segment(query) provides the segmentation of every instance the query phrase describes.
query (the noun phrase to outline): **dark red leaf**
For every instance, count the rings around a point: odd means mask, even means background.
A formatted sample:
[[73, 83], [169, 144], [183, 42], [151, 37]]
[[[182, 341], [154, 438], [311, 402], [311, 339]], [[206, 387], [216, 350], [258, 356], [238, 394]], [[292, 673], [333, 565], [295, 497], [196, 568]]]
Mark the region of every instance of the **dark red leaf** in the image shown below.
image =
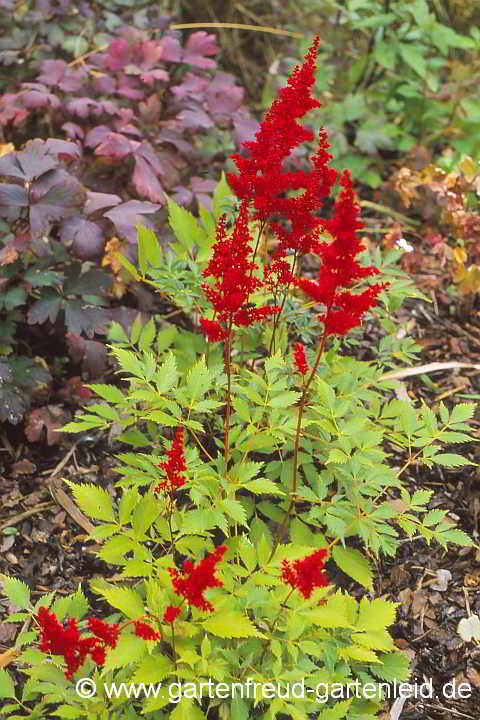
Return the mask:
[[149, 198], [152, 202], [159, 202], [163, 203], [165, 200], [165, 193], [158, 179], [151, 166], [142, 156], [135, 154], [135, 166], [132, 178], [132, 182], [140, 196]]
[[161, 39], [159, 44], [162, 50], [161, 60], [168, 62], [182, 62], [182, 49], [178, 39], [169, 35], [167, 35]]
[[23, 150], [16, 153], [16, 159], [18, 163], [23, 171], [23, 179], [30, 182], [58, 166], [58, 163], [55, 157], [47, 151], [48, 149], [45, 142], [39, 138], [28, 142]]
[[82, 206], [86, 199], [86, 192], [82, 185], [71, 176], [68, 180], [51, 188], [34, 203], [30, 205], [30, 220], [31, 232], [33, 237], [39, 237], [45, 233], [50, 223], [56, 221], [70, 217], [76, 213], [78, 208]]
[[136, 244], [136, 224], [142, 224], [151, 227], [151, 223], [142, 215], [147, 214], [154, 213], [160, 209], [161, 205], [151, 203], [146, 201], [130, 200], [105, 213], [104, 216], [110, 219], [115, 226], [117, 232], [120, 236], [125, 238], [130, 242]]
[[108, 355], [107, 348], [104, 343], [91, 340], [87, 340], [79, 336], [69, 332], [66, 336], [70, 355], [73, 361], [82, 363], [82, 370], [90, 375], [90, 377], [97, 377], [102, 375], [106, 370], [108, 366]]
[[12, 207], [26, 207], [29, 203], [27, 190], [23, 186], [19, 185], [0, 183], [0, 206]]
[[209, 80], [207, 78], [196, 75], [191, 72], [187, 72], [185, 75], [181, 84], [170, 88], [171, 91], [179, 102], [180, 101], [188, 97], [199, 99], [199, 96], [203, 96], [209, 84]]
[[87, 97], [79, 97], [81, 98], [76, 98], [65, 104], [65, 108], [67, 112], [72, 114], [83, 119], [87, 118], [91, 111], [98, 108], [99, 104], [97, 101]]
[[61, 298], [56, 294], [51, 291], [48, 291], [48, 295], [34, 302], [28, 312], [27, 317], [27, 322], [31, 325], [44, 323], [48, 320], [53, 324], [57, 318], [61, 305]]
[[56, 432], [71, 419], [71, 414], [59, 406], [53, 405], [50, 405], [32, 410], [28, 415], [25, 427], [25, 435], [30, 442], [36, 442], [41, 440], [45, 429], [47, 444], [50, 446], [61, 441], [64, 434]]
[[95, 154], [100, 155], [104, 155], [108, 157], [121, 158], [125, 157], [133, 152], [138, 144], [138, 142], [129, 140], [127, 137], [119, 133], [109, 132], [105, 137], [105, 139], [95, 148]]
[[97, 223], [92, 222], [81, 216], [77, 216], [67, 220], [62, 225], [60, 231], [60, 237], [63, 243], [71, 247], [71, 250], [75, 256], [83, 260], [91, 259], [99, 256], [103, 251], [105, 244], [105, 238], [101, 228]]
[[209, 116], [201, 107], [191, 104], [188, 109], [181, 111], [177, 116], [178, 119], [183, 127], [189, 129], [208, 129], [214, 126], [212, 119]]
[[204, 68], [212, 68], [216, 67], [216, 62], [205, 57], [207, 55], [215, 55], [218, 51], [216, 44], [216, 36], [210, 35], [204, 31], [198, 31], [189, 36], [188, 40], [185, 47], [182, 61], [197, 67]]
[[121, 202], [121, 198], [117, 195], [113, 194], [100, 193], [88, 191], [86, 203], [84, 209], [87, 215], [89, 215], [101, 209], [114, 206]]
[[242, 103], [244, 92], [243, 88], [235, 85], [235, 79], [228, 73], [220, 72], [216, 73], [205, 94], [206, 101], [209, 112], [213, 114], [217, 120], [221, 122], [230, 120]]

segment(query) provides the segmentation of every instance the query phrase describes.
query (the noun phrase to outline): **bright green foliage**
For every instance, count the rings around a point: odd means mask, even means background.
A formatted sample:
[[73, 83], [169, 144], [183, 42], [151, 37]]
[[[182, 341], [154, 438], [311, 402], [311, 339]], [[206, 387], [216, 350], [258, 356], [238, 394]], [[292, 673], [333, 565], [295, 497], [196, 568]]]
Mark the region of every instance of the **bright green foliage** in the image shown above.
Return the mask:
[[[399, 358], [412, 357], [413, 348], [384, 341], [376, 361], [364, 362], [339, 354], [337, 342], [322, 356], [297, 429], [302, 386], [287, 352], [265, 353], [264, 329], [253, 327], [237, 332], [232, 345], [233, 368], [229, 384], [220, 346], [208, 347], [201, 335], [165, 325], [158, 333], [153, 320], [143, 326], [138, 318], [128, 338], [118, 325], [111, 328], [111, 352], [118, 362], [119, 385], [91, 384], [99, 400], [63, 430], [76, 433], [93, 427], [115, 430], [117, 440], [128, 447], [118, 457], [117, 498], [94, 484], [68, 482], [78, 507], [98, 524], [91, 536], [100, 546], [98, 556], [115, 567], [125, 583], [93, 578], [90, 589], [113, 608], [119, 623], [147, 618], [161, 633], [162, 641], [147, 641], [123, 629], [116, 647], [108, 651], [102, 674], [89, 659], [73, 679], [91, 676], [96, 682], [163, 683], [157, 696], [80, 698], [58, 664], [45, 664], [42, 652], [30, 647], [22, 655], [28, 678], [21, 701], [35, 699], [37, 718], [50, 718], [52, 704], [59, 706], [53, 716], [129, 720], [146, 716], [166, 720], [206, 718], [209, 702], [215, 718], [274, 720], [276, 715], [307, 720], [314, 713], [318, 720], [374, 719], [383, 707], [381, 690], [374, 699], [341, 695], [319, 698], [318, 687], [408, 680], [408, 659], [395, 649], [389, 629], [395, 621], [396, 603], [365, 595], [360, 600], [333, 586], [315, 587], [308, 596], [288, 584], [284, 569], [322, 549], [328, 549], [330, 576], [335, 566], [371, 594], [373, 590], [374, 557], [393, 556], [404, 537], [421, 542], [473, 544], [440, 508], [428, 509], [432, 491], [405, 487], [406, 470], [412, 466], [454, 468], [468, 464], [468, 459], [444, 447], [472, 440], [468, 423], [475, 409], [470, 403], [435, 409], [391, 399], [395, 382], [388, 379], [394, 351]], [[139, 270], [146, 282], [171, 296], [186, 314], [204, 313], [207, 306], [200, 287], [204, 240], [211, 237], [212, 217], [203, 210], [201, 224], [169, 201], [170, 220], [178, 240], [168, 261], [151, 232], [139, 227]], [[180, 573], [179, 554], [199, 564], [204, 554], [223, 544], [228, 549], [215, 571], [222, 584], [205, 590], [212, 613], [184, 602], [173, 626], [163, 618], [166, 607], [181, 605], [168, 570], [175, 565]], [[198, 701], [194, 695], [175, 701], [169, 694], [169, 683], [204, 684], [223, 682], [305, 683], [305, 697], [219, 698]], [[185, 430], [185, 482], [172, 494], [157, 488], [165, 479], [164, 467], [177, 426]], [[41, 600], [62, 618], [73, 617], [84, 623], [87, 602], [80, 590], [69, 598]], [[27, 587], [17, 580], [4, 579], [4, 593], [22, 610], [33, 613]], [[285, 324], [291, 337], [307, 326], [308, 310], [294, 297]], [[410, 289], [387, 263], [398, 303]], [[13, 699], [8, 674], [0, 673], [0, 696]], [[224, 408], [228, 391], [231, 400], [226, 457]], [[226, 201], [225, 185], [214, 195], [217, 210]]]

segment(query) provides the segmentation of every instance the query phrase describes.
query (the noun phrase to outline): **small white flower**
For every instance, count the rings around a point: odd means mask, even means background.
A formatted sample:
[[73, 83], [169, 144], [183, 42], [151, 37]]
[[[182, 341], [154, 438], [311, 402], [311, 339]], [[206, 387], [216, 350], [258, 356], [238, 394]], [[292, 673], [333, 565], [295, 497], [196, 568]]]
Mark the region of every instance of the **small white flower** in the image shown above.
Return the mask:
[[410, 245], [402, 236], [396, 243], [397, 247], [401, 248], [402, 249], [406, 252], [412, 252], [414, 249], [412, 245]]

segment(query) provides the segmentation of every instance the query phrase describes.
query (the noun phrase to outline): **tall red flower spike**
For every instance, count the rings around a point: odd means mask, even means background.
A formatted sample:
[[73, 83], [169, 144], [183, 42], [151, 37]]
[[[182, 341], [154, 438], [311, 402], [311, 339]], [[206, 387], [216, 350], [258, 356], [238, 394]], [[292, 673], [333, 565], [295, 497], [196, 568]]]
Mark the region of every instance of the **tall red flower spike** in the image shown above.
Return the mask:
[[202, 288], [216, 312], [217, 319], [213, 321], [201, 319], [200, 324], [208, 340], [212, 342], [227, 339], [230, 326], [249, 326], [253, 323], [279, 312], [279, 307], [269, 306], [257, 308], [248, 302], [250, 295], [264, 284], [252, 274], [258, 265], [249, 260], [252, 250], [250, 245], [252, 239], [248, 229], [248, 202], [242, 202], [233, 232], [229, 237], [227, 233], [225, 217], [220, 218], [217, 223], [216, 234], [216, 242], [213, 248], [213, 256], [203, 272], [204, 277], [214, 277], [216, 281], [213, 287], [203, 283]]
[[89, 653], [94, 663], [101, 665], [105, 662], [105, 646], [115, 647], [119, 632], [119, 626], [114, 624], [108, 624], [96, 619], [88, 619], [88, 628], [96, 637], [81, 637], [75, 618], [69, 618], [65, 626], [60, 623], [54, 614], [43, 607], [39, 607], [37, 618], [40, 627], [40, 647], [41, 651], [63, 656], [67, 666], [65, 673], [66, 679], [72, 679], [73, 675], [84, 663]]
[[[232, 155], [240, 175], [227, 174], [228, 183], [237, 196], [243, 200], [252, 200], [255, 209], [254, 218], [268, 225], [281, 241], [276, 254], [279, 258], [289, 249], [301, 254], [315, 251], [317, 244], [313, 231], [319, 226], [318, 212], [322, 207], [324, 198], [328, 197], [336, 179], [336, 170], [326, 167], [332, 156], [327, 152], [329, 145], [326, 132], [322, 129], [320, 133], [318, 150], [310, 160], [312, 168], [310, 172], [284, 170], [284, 163], [296, 147], [315, 138], [313, 132], [296, 121], [311, 110], [321, 106], [320, 102], [312, 96], [311, 89], [315, 82], [316, 54], [321, 40], [317, 35], [302, 64], [296, 67], [286, 87], [282, 89], [266, 115], [254, 140], [243, 144], [248, 156]], [[286, 225], [278, 222], [278, 216], [287, 221]], [[286, 197], [288, 191], [295, 191], [295, 196]]]
[[294, 588], [299, 590], [303, 597], [307, 599], [311, 596], [314, 588], [319, 587], [324, 587], [328, 585], [328, 578], [324, 569], [324, 564], [328, 554], [326, 549], [320, 549], [311, 555], [306, 557], [302, 560], [295, 560], [292, 565], [287, 559], [282, 562], [282, 578]]
[[146, 640], [161, 640], [161, 635], [154, 630], [151, 626], [141, 621], [134, 621], [134, 634]]
[[353, 293], [348, 290], [356, 281], [379, 273], [378, 268], [361, 266], [356, 259], [356, 255], [362, 251], [362, 247], [355, 231], [364, 227], [358, 218], [358, 209], [349, 171], [345, 170], [340, 182], [342, 190], [336, 202], [331, 219], [322, 221], [323, 231], [328, 233], [333, 239], [331, 243], [324, 242], [319, 244], [317, 251], [322, 260], [316, 282], [306, 278], [298, 278], [294, 283], [314, 300], [327, 308], [319, 319], [324, 323], [326, 336], [335, 334], [343, 335], [361, 323], [363, 316], [376, 302], [378, 294], [386, 287], [387, 283], [380, 283], [370, 286], [361, 293]]
[[[227, 546], [219, 546], [214, 552], [207, 554], [204, 558], [198, 565], [194, 565], [191, 561], [184, 562], [183, 569], [183, 575], [187, 577], [181, 577], [176, 568], [169, 568], [169, 572], [172, 578], [172, 584], [176, 593], [183, 596], [189, 604], [206, 611], [212, 612], [214, 608], [203, 596], [204, 591], [208, 588], [215, 587], [220, 587], [224, 584], [215, 577], [216, 564], [222, 560], [224, 554], [227, 550]], [[168, 616], [173, 618], [173, 612], [171, 609]]]
[[178, 488], [184, 485], [185, 479], [180, 475], [187, 470], [184, 455], [184, 430], [183, 426], [177, 427], [175, 437], [172, 443], [172, 447], [168, 453], [168, 460], [157, 465], [166, 473], [166, 478], [158, 483], [154, 489], [154, 492], [159, 492], [162, 490], [172, 493]]
[[305, 375], [308, 371], [308, 362], [305, 353], [305, 348], [301, 343], [297, 343], [293, 355], [295, 367], [300, 374]]

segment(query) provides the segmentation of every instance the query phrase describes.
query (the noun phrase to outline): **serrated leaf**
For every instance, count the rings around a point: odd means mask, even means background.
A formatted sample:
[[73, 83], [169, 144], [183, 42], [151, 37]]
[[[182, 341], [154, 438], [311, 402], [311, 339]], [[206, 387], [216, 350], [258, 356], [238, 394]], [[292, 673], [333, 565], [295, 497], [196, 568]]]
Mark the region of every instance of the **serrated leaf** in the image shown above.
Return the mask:
[[460, 422], [463, 422], [473, 417], [476, 407], [476, 403], [461, 403], [456, 405], [455, 405], [450, 415], [449, 424]]
[[337, 448], [334, 448], [329, 451], [328, 459], [324, 462], [327, 466], [329, 463], [333, 463], [344, 464], [351, 459], [349, 456], [341, 450]]
[[332, 557], [334, 561], [342, 571], [368, 589], [372, 589], [373, 585], [373, 574], [369, 563], [366, 557], [357, 549], [346, 547], [337, 546], [332, 548]]
[[360, 603], [358, 619], [356, 625], [356, 630], [369, 631], [381, 628], [385, 628], [393, 624], [396, 618], [396, 610], [397, 604], [388, 601], [383, 599], [377, 598], [370, 601], [364, 596]]
[[400, 53], [404, 61], [423, 79], [426, 73], [426, 62], [418, 47], [412, 44], [405, 44], [403, 43], [399, 45]]
[[474, 546], [475, 543], [473, 541], [465, 532], [457, 528], [453, 528], [452, 530], [447, 530], [441, 533], [441, 537], [445, 540], [463, 546], [469, 547]]
[[107, 491], [104, 489], [92, 484], [76, 484], [69, 481], [65, 481], [72, 491], [75, 499], [81, 510], [90, 517], [100, 520], [113, 522], [116, 518], [113, 510], [112, 499]]
[[122, 391], [118, 388], [112, 385], [102, 384], [90, 384], [86, 386], [86, 387], [94, 391], [98, 395], [109, 402], [116, 403], [121, 403], [125, 401], [125, 397]]
[[169, 224], [181, 246], [186, 250], [188, 254], [191, 254], [194, 244], [202, 245], [206, 237], [206, 233], [204, 229], [200, 227], [195, 217], [187, 210], [179, 205], [172, 199], [167, 197], [169, 217]]
[[0, 580], [3, 584], [3, 592], [14, 605], [21, 609], [27, 609], [30, 604], [30, 589], [25, 583], [15, 578], [11, 578], [5, 575], [0, 575]]
[[16, 699], [14, 683], [8, 672], [4, 668], [0, 668], [0, 698], [9, 698]]
[[104, 675], [111, 670], [129, 665], [139, 661], [147, 654], [147, 646], [143, 639], [132, 634], [121, 634], [117, 641], [116, 647], [107, 651], [106, 660], [103, 668], [102, 675]]
[[[144, 615], [144, 605], [140, 595], [130, 588], [124, 587], [109, 587], [100, 588], [100, 593], [111, 605], [124, 613], [128, 617], [132, 619], [138, 619]], [[95, 581], [92, 581], [92, 588], [93, 586]]]
[[332, 708], [328, 708], [324, 710], [317, 715], [317, 720], [341, 720], [346, 717], [349, 709], [353, 701], [353, 697], [343, 701], [337, 702], [335, 704]]
[[370, 668], [371, 672], [377, 677], [387, 682], [393, 682], [396, 680], [399, 682], [407, 681], [410, 675], [409, 668], [409, 661], [406, 655], [400, 652], [396, 652], [381, 656], [382, 665], [376, 664]]
[[226, 638], [238, 638], [253, 637], [266, 638], [266, 636], [259, 632], [247, 616], [240, 612], [234, 611], [226, 611], [228, 612], [219, 613], [202, 623], [202, 627], [209, 632], [219, 637]]
[[168, 676], [173, 667], [172, 661], [164, 655], [157, 653], [144, 657], [136, 669], [131, 682], [138, 683], [158, 683]]
[[143, 225], [137, 224], [136, 229], [136, 234], [138, 257], [138, 264], [142, 275], [146, 274], [149, 264], [157, 268], [162, 262], [162, 251], [159, 245], [155, 234], [153, 230]]
[[265, 478], [259, 478], [246, 483], [242, 483], [242, 487], [246, 489], [255, 494], [272, 494], [281, 496], [285, 496], [286, 493], [279, 488], [274, 482]]
[[301, 395], [301, 392], [288, 391], [284, 391], [273, 397], [269, 400], [269, 406], [275, 408], [285, 408], [293, 406], [297, 402]]
[[453, 468], [468, 465], [474, 465], [476, 464], [460, 455], [451, 453], [438, 453], [431, 458], [433, 462], [443, 467]]
[[248, 527], [246, 512], [244, 506], [238, 500], [230, 499], [225, 499], [220, 504], [219, 509], [224, 511], [229, 517], [233, 519], [235, 523]]

